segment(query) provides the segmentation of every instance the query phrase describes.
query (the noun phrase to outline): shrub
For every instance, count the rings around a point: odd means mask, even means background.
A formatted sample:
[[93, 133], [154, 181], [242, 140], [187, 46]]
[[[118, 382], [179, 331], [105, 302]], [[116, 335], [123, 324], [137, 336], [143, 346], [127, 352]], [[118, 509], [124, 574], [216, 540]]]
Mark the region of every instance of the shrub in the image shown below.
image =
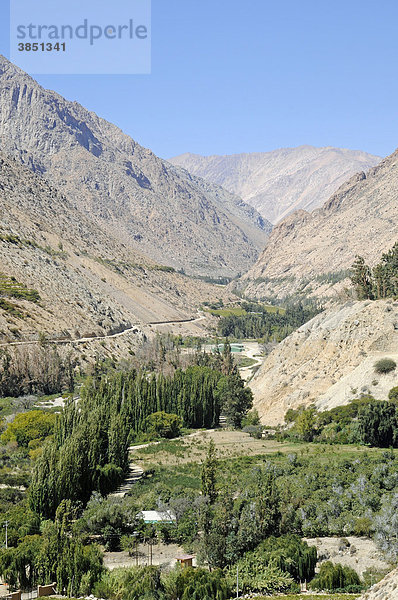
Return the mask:
[[179, 568], [169, 576], [169, 581], [166, 580], [166, 586], [169, 592], [169, 597], [174, 598], [179, 598], [182, 600], [206, 600], [212, 598], [219, 600], [225, 600], [230, 597], [230, 591], [229, 586], [221, 570], [217, 570], [210, 572], [204, 569], [188, 567], [183, 569]]
[[46, 413], [40, 410], [34, 410], [29, 412], [16, 415], [14, 421], [9, 424], [6, 430], [1, 437], [2, 442], [6, 443], [10, 441], [16, 441], [19, 446], [27, 447], [32, 440], [43, 440], [48, 436], [52, 434], [54, 430], [56, 415], [52, 413]]
[[121, 598], [127, 598], [130, 600], [141, 600], [145, 598], [152, 600], [160, 600], [164, 597], [163, 592], [164, 588], [160, 576], [160, 571], [159, 567], [151, 566], [144, 567], [120, 568], [104, 573], [100, 581], [95, 584], [94, 591], [94, 595], [99, 598], [104, 598], [114, 600]]
[[385, 374], [395, 370], [396, 366], [396, 362], [392, 359], [388, 358], [383, 358], [378, 361], [374, 364], [374, 368], [377, 373], [381, 374]]
[[318, 575], [310, 582], [311, 589], [332, 591], [333, 590], [345, 590], [349, 589], [355, 591], [354, 587], [358, 589], [356, 591], [360, 591], [361, 583], [359, 576], [352, 568], [338, 564], [333, 564], [330, 560], [321, 565]]
[[390, 389], [388, 396], [389, 400], [398, 403], [398, 386], [396, 386]]
[[164, 438], [174, 438], [180, 436], [182, 424], [182, 419], [176, 414], [159, 411], [148, 416], [145, 423], [146, 432]]

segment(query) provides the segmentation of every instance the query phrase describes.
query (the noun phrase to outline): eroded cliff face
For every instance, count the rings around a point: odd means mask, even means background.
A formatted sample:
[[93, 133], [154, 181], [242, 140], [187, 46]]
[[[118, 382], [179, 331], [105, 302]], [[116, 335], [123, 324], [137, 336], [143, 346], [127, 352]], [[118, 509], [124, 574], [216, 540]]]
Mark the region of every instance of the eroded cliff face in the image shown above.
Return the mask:
[[320, 314], [286, 338], [270, 354], [250, 384], [254, 394], [254, 404], [264, 424], [275, 425], [283, 423], [286, 410], [315, 403], [321, 410], [344, 404], [363, 393], [371, 393], [376, 399], [387, 400], [388, 392], [398, 381], [398, 371], [385, 375], [376, 375], [373, 364], [380, 358], [389, 356], [398, 362], [398, 303], [391, 300], [351, 302]]

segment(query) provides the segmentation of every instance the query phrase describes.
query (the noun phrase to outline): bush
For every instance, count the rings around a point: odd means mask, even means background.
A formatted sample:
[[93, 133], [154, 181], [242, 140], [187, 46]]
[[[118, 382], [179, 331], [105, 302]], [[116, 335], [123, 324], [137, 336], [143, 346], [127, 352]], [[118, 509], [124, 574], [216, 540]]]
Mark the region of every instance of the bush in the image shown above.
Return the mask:
[[398, 386], [396, 386], [392, 388], [391, 389], [389, 392], [388, 397], [390, 401], [398, 403]]
[[52, 413], [47, 413], [40, 410], [34, 410], [29, 412], [17, 414], [13, 422], [9, 423], [7, 429], [1, 436], [2, 443], [6, 443], [12, 441], [16, 441], [19, 446], [28, 447], [29, 443], [34, 440], [38, 440], [43, 441], [45, 438], [53, 433], [56, 419], [56, 415]]
[[395, 370], [396, 366], [396, 362], [392, 359], [388, 358], [383, 358], [385, 359], [381, 359], [374, 364], [374, 368], [376, 372], [377, 373], [381, 374], [385, 374]]
[[221, 570], [217, 570], [210, 572], [201, 568], [195, 568], [190, 567], [181, 569], [179, 566], [176, 571], [169, 576], [169, 581], [166, 580], [166, 586], [169, 592], [169, 597], [174, 598], [178, 598], [181, 600], [206, 600], [212, 598], [219, 600], [227, 600], [230, 596], [230, 591], [229, 586]]
[[345, 590], [360, 591], [361, 587], [361, 582], [358, 574], [352, 568], [338, 564], [333, 564], [330, 560], [321, 565], [318, 575], [311, 581], [310, 585], [312, 589], [329, 591], [338, 590], [342, 591]]
[[99, 582], [97, 582], [94, 588], [94, 595], [98, 598], [104, 598], [112, 600], [123, 598], [127, 598], [130, 600], [160, 600], [164, 598], [164, 590], [160, 575], [160, 568], [153, 566], [144, 566], [146, 567], [119, 568], [104, 574]]
[[148, 416], [145, 423], [146, 432], [163, 438], [174, 438], [179, 436], [181, 432], [182, 420], [178, 415], [161, 411], [159, 411]]

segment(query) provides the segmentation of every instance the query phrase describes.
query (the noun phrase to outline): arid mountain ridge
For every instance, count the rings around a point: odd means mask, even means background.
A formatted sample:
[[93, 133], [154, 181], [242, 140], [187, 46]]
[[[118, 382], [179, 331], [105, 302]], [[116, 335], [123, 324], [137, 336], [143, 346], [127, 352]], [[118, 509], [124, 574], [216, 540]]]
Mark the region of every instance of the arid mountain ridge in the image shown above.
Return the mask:
[[343, 281], [357, 254], [362, 255], [369, 264], [373, 264], [379, 260], [382, 253], [390, 249], [398, 238], [398, 150], [365, 173], [358, 173], [340, 187], [322, 207], [310, 213], [301, 210], [292, 214], [274, 228], [265, 248], [254, 267], [243, 276], [240, 285], [248, 296], [263, 297], [274, 296], [280, 298], [294, 294], [322, 296], [338, 300], [338, 295], [347, 283]]
[[76, 102], [69, 102], [53, 91], [45, 90], [34, 80], [0, 55], [0, 149], [45, 178], [59, 189], [81, 213], [88, 215], [93, 222], [130, 249], [159, 263], [200, 275], [229, 276], [248, 270], [264, 246], [271, 227], [254, 209], [232, 194], [164, 161], [123, 133], [120, 129], [89, 111]]
[[170, 159], [171, 163], [185, 168], [192, 174], [222, 186], [227, 190], [238, 195], [246, 202], [257, 209], [263, 217], [274, 223], [278, 223], [295, 210], [303, 209], [309, 212], [323, 205], [336, 190], [355, 173], [365, 171], [379, 163], [381, 158], [364, 152], [331, 147], [319, 148], [306, 145], [294, 148], [285, 148], [263, 153], [249, 153], [221, 156], [204, 156], [188, 153]]
[[[198, 298], [211, 300], [221, 293], [219, 289], [176, 273], [166, 271], [146, 257], [129, 250], [79, 211], [67, 198], [40, 176], [0, 152], [0, 300], [0, 342], [37, 339], [40, 331], [50, 338], [75, 339], [88, 336], [101, 336], [132, 328], [132, 345], [150, 327], [150, 323], [161, 321], [178, 321], [197, 317]], [[19, 289], [19, 284], [25, 289], [37, 291], [40, 297], [38, 302], [14, 294], [13, 288]]]

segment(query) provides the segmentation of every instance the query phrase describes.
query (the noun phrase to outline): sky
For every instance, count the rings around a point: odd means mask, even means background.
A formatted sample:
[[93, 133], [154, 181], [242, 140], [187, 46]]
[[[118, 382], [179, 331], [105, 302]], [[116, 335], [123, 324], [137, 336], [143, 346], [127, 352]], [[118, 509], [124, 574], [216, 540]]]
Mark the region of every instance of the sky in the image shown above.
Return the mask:
[[[362, 150], [381, 156], [389, 155], [398, 145], [398, 2], [393, 0], [209, 0], [152, 0], [152, 69], [149, 75], [43, 75], [35, 77], [43, 87], [53, 89], [68, 99], [77, 101], [118, 126], [138, 142], [165, 159], [188, 151], [205, 155], [271, 151], [277, 148], [303, 145], [334, 146]], [[0, 52], [9, 57], [9, 0], [0, 0]]]

